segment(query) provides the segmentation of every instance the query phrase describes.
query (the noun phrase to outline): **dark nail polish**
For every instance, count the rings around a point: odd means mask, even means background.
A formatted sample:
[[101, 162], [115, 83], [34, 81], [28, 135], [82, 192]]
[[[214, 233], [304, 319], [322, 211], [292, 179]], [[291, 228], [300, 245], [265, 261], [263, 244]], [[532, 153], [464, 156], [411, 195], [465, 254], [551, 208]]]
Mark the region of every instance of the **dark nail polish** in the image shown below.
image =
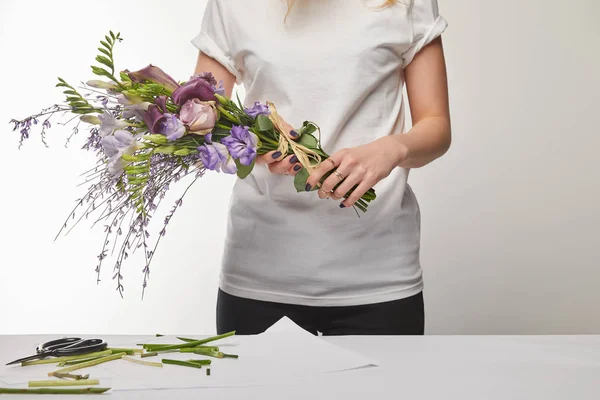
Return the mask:
[[290, 160], [291, 165], [292, 164], [294, 164], [299, 161], [298, 160], [297, 156], [294, 155]]
[[305, 190], [308, 192], [309, 191], [311, 191], [312, 187], [310, 184], [306, 184]]
[[293, 169], [297, 172], [298, 171], [302, 168], [302, 166], [298, 164], [299, 165], [295, 165]]
[[295, 130], [291, 130], [290, 133], [291, 136], [293, 137], [297, 137], [298, 135], [298, 134]]
[[342, 203], [340, 203], [339, 207], [341, 208], [345, 208], [346, 206]]
[[278, 152], [275, 152], [272, 156], [273, 159], [277, 159], [277, 158], [281, 157], [282, 153], [280, 151], [276, 151]]

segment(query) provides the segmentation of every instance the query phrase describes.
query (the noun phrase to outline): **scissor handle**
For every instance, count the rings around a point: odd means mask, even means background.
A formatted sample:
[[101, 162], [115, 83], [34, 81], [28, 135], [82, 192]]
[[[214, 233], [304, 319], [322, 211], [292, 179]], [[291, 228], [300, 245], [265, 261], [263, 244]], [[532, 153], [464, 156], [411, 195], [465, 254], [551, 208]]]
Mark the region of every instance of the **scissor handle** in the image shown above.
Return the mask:
[[83, 354], [101, 351], [107, 349], [107, 343], [100, 339], [87, 339], [83, 340], [79, 340], [61, 348], [55, 349], [55, 356], [63, 356]]
[[81, 342], [81, 338], [73, 337], [67, 337], [58, 339], [47, 342], [40, 344], [36, 349], [37, 354], [41, 353], [52, 352], [55, 350], [69, 346], [77, 342]]

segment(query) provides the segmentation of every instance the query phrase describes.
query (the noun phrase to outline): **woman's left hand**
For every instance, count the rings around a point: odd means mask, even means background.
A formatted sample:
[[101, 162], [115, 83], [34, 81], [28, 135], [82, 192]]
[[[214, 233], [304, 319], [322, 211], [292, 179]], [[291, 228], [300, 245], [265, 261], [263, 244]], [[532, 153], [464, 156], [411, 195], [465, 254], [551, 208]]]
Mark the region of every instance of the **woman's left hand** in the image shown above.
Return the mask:
[[358, 186], [347, 199], [340, 203], [341, 208], [350, 207], [377, 183], [388, 176], [407, 156], [407, 149], [396, 140], [388, 136], [367, 144], [338, 151], [323, 162], [312, 172], [307, 182], [306, 190], [308, 191], [320, 182], [324, 175], [330, 171], [335, 170], [323, 183], [318, 192], [319, 197], [323, 199], [330, 197], [335, 200], [339, 200], [354, 187]]

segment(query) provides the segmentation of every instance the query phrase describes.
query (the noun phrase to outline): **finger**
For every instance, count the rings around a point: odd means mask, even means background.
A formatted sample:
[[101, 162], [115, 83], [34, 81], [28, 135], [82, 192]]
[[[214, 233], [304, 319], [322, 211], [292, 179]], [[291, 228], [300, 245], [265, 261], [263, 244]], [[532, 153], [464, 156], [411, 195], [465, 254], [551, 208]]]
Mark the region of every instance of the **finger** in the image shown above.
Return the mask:
[[331, 196], [334, 199], [338, 200], [344, 197], [346, 193], [351, 190], [354, 186], [359, 185], [362, 180], [362, 175], [355, 173], [351, 173], [334, 191]]
[[294, 164], [298, 163], [298, 159], [295, 155], [291, 155], [286, 157], [282, 160], [269, 164], [269, 168], [272, 173], [279, 174], [284, 174], [292, 168]]
[[285, 121], [282, 121], [283, 126], [289, 134], [289, 135], [293, 140], [297, 140], [299, 138], [299, 134], [298, 133], [290, 124]]
[[373, 186], [369, 180], [363, 180], [347, 199], [340, 203], [340, 208], [351, 207], [355, 203]]
[[322, 189], [324, 188], [319, 188], [317, 192], [319, 198], [324, 199], [330, 198], [331, 194], [331, 192], [327, 192]]
[[256, 164], [271, 164], [278, 161], [282, 158], [282, 153], [279, 151], [272, 151], [262, 155], [258, 156], [256, 159]]
[[295, 163], [288, 171], [288, 174], [294, 176], [304, 167], [299, 163]]
[[336, 187], [350, 175], [351, 170], [343, 164], [338, 168], [334, 169], [332, 173], [326, 178], [322, 185], [323, 190], [326, 192], [333, 192]]
[[338, 152], [324, 161], [316, 168], [312, 171], [307, 181], [305, 190], [309, 191], [319, 183], [324, 175], [331, 170], [339, 166], [339, 162], [343, 161], [343, 155]]

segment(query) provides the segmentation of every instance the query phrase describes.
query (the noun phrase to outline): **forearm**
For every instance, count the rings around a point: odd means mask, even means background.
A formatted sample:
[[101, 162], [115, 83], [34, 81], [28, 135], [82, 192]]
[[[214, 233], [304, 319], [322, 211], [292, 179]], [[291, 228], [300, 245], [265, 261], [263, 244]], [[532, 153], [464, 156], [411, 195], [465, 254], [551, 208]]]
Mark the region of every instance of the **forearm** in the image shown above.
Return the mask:
[[431, 116], [422, 119], [412, 127], [409, 132], [402, 134], [397, 134], [386, 137], [397, 150], [398, 160], [398, 166], [405, 168], [419, 168], [428, 164], [446, 153], [450, 146], [451, 142], [451, 131], [449, 118], [440, 116]]

